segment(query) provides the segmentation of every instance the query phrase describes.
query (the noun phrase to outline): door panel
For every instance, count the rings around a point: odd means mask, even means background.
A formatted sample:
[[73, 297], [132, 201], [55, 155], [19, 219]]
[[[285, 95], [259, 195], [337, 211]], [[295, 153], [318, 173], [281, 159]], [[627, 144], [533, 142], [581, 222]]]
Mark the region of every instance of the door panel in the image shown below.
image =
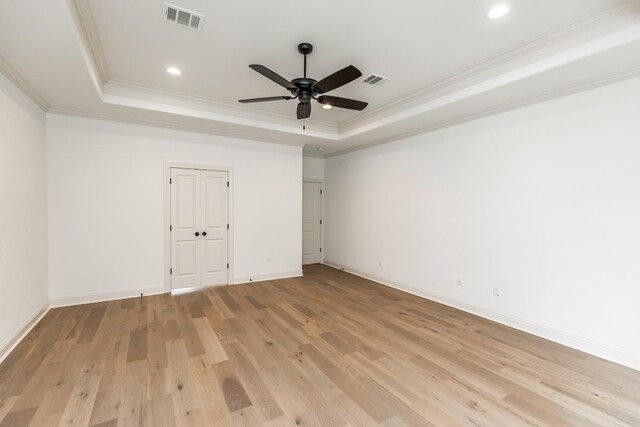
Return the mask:
[[315, 216], [315, 185], [311, 183], [304, 183], [303, 186], [303, 224], [313, 223]]
[[206, 269], [203, 274], [217, 274], [227, 271], [226, 262], [226, 242], [222, 239], [207, 239], [205, 242], [205, 251], [204, 255], [205, 259], [203, 265]]
[[319, 263], [322, 259], [321, 248], [321, 220], [322, 208], [321, 189], [322, 187], [320, 183], [303, 182], [303, 195], [302, 199], [303, 203], [302, 226], [302, 256], [303, 264]]
[[228, 283], [228, 271], [227, 267], [228, 257], [228, 231], [227, 227], [228, 221], [228, 173], [220, 171], [203, 171], [201, 173], [203, 217], [202, 230], [207, 234], [203, 238], [202, 263], [203, 267], [202, 274], [202, 286], [210, 286]]
[[315, 233], [313, 232], [307, 232], [303, 231], [303, 241], [302, 245], [303, 255], [313, 255], [315, 252], [315, 247], [317, 246], [315, 243]]
[[193, 276], [197, 276], [198, 273], [196, 259], [197, 261], [197, 242], [190, 240], [185, 241], [176, 241], [177, 261], [175, 275], [181, 278]]
[[200, 190], [200, 172], [195, 170], [171, 169], [171, 178], [172, 182], [171, 189], [172, 246], [171, 250], [172, 278], [172, 289], [180, 289], [200, 286], [200, 262], [198, 254], [199, 238], [194, 235], [199, 231], [201, 205]]
[[226, 185], [227, 180], [226, 173], [218, 172], [203, 171], [202, 178], [202, 183], [204, 187], [204, 191], [203, 204], [205, 209], [204, 214], [204, 223], [207, 228], [226, 228], [226, 202], [227, 198]]
[[199, 184], [197, 181], [199, 177], [189, 174], [177, 173], [175, 178], [176, 192], [176, 200], [177, 200], [175, 221], [177, 229], [196, 229], [198, 222], [197, 213], [198, 207], [197, 198], [199, 195]]

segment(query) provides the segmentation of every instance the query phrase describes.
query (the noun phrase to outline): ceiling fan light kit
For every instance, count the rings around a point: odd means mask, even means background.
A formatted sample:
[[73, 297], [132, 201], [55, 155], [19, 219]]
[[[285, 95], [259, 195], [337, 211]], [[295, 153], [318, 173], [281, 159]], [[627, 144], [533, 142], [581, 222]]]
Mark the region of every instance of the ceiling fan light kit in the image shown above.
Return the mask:
[[350, 99], [331, 96], [324, 94], [343, 86], [361, 77], [362, 73], [354, 66], [350, 65], [318, 81], [307, 76], [307, 56], [313, 52], [313, 46], [309, 43], [299, 43], [298, 52], [304, 56], [304, 76], [289, 81], [262, 65], [255, 64], [249, 65], [249, 67], [291, 92], [291, 96], [280, 96], [256, 98], [238, 100], [242, 103], [250, 103], [298, 99], [297, 114], [297, 119], [305, 119], [311, 116], [311, 100], [317, 100], [326, 110], [335, 107], [360, 111], [366, 108], [368, 103]]

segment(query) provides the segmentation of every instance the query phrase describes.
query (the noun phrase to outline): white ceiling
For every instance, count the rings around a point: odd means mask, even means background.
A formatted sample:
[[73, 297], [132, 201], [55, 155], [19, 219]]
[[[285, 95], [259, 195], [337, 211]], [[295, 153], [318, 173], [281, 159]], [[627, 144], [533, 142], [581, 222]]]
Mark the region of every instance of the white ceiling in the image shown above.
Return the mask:
[[[156, 0], [4, 0], [0, 20], [0, 68], [53, 111], [100, 116], [290, 144], [307, 145], [306, 153], [318, 154], [314, 147], [323, 146], [330, 155], [420, 132], [622, 78], [635, 76], [640, 70], [640, 2], [624, 0], [510, 0], [511, 13], [501, 20], [489, 21], [485, 15], [496, 0], [406, 0], [402, 2], [338, 1], [281, 0], [273, 3], [262, 0], [215, 2], [204, 0], [173, 0], [169, 2], [207, 16], [201, 34], [163, 22], [164, 2]], [[378, 73], [392, 80], [376, 88], [356, 81], [331, 93], [370, 102], [364, 112], [315, 108], [305, 131], [295, 117], [295, 101], [240, 105], [236, 99], [287, 94], [284, 90], [247, 67], [253, 63], [263, 64], [289, 79], [302, 75], [302, 57], [295, 48], [300, 41], [313, 42], [315, 50], [309, 58], [309, 76], [319, 79], [351, 63], [365, 74]], [[177, 78], [164, 71], [172, 64], [184, 72]]]
[[[360, 0], [324, 0], [320, 8], [315, 0], [245, 1], [172, 0], [178, 5], [206, 16], [202, 34], [163, 22], [163, 2], [155, 0], [91, 0], [90, 4], [102, 44], [111, 77], [118, 80], [153, 86], [230, 103], [242, 98], [287, 94], [289, 93], [247, 67], [251, 63], [263, 64], [289, 79], [302, 76], [303, 59], [295, 47], [299, 42], [310, 41], [316, 49], [309, 57], [309, 74], [317, 80], [350, 64], [356, 65], [365, 75], [376, 73], [392, 78], [392, 82], [377, 88], [353, 83], [335, 93], [368, 101], [373, 110], [438, 81], [620, 3], [620, 0], [549, 0], [521, 1], [506, 20], [498, 21], [486, 20], [485, 15], [493, 2], [485, 0], [407, 0], [400, 2]], [[346, 110], [319, 111], [316, 107], [313, 120], [336, 124], [359, 114]], [[297, 103], [293, 101], [267, 103], [251, 106], [255, 109], [293, 115]], [[164, 69], [173, 63], [185, 72], [179, 79], [168, 74]]]

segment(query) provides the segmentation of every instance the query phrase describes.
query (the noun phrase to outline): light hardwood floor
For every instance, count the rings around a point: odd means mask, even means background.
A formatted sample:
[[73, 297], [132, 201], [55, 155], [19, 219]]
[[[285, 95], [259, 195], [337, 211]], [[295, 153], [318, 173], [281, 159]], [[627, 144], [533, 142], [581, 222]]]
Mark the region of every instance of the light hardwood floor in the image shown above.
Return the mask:
[[220, 287], [175, 297], [164, 295], [52, 309], [0, 367], [0, 426], [128, 426], [219, 425], [270, 426], [473, 425], [478, 426], [563, 425], [640, 425], [640, 373], [445, 306], [422, 299], [324, 266], [307, 266], [304, 277], [228, 287]]

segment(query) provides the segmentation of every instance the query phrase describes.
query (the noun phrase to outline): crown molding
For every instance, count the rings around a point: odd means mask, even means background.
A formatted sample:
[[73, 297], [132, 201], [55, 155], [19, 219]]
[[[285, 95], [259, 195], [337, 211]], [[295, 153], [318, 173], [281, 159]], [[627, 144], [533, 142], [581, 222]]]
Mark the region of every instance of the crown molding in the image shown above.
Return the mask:
[[193, 125], [183, 125], [170, 122], [120, 116], [116, 115], [86, 112], [71, 110], [51, 108], [47, 114], [53, 114], [87, 118], [101, 120], [131, 124], [182, 131], [199, 133], [253, 141], [300, 147], [304, 147], [305, 143], [293, 142], [290, 143], [282, 140], [272, 140], [262, 137], [257, 137], [240, 132], [221, 131]]
[[49, 111], [51, 109], [51, 105], [47, 102], [45, 98], [40, 95], [33, 86], [31, 86], [27, 80], [23, 78], [21, 74], [0, 54], [0, 72], [4, 75], [17, 87], [45, 112]]
[[68, 0], [69, 7], [76, 22], [76, 26], [87, 49], [96, 73], [99, 77], [102, 84], [107, 82], [111, 79], [108, 66], [95, 21], [89, 2], [81, 0]]
[[325, 158], [335, 157], [399, 140], [435, 131], [502, 113], [519, 109], [529, 106], [590, 90], [627, 80], [640, 77], [640, 68], [632, 70], [594, 80], [590, 82], [567, 88], [524, 101], [510, 104], [476, 114], [467, 115], [447, 122], [428, 127], [415, 131], [405, 133], [389, 138], [380, 139], [369, 143], [326, 154]]
[[265, 121], [261, 115], [251, 114], [247, 115], [229, 114], [228, 110], [223, 108], [211, 108], [213, 104], [190, 100], [186, 102], [180, 98], [167, 98], [165, 94], [159, 97], [147, 91], [137, 92], [133, 90], [114, 90], [113, 86], [105, 85], [106, 90], [102, 98], [103, 103], [114, 106], [126, 107], [144, 111], [162, 113], [173, 115], [179, 120], [188, 119], [208, 121], [212, 128], [222, 126], [236, 126], [246, 128], [248, 134], [256, 132], [276, 132], [282, 137], [307, 139], [316, 138], [326, 141], [338, 140], [339, 136], [335, 127], [326, 127], [308, 124], [304, 130], [301, 122], [291, 118]]
[[[218, 108], [226, 109], [233, 111], [256, 114], [263, 116], [270, 117], [292, 121], [292, 116], [284, 114], [255, 109], [223, 100], [195, 95], [180, 91], [176, 91], [162, 88], [155, 86], [113, 78], [108, 81], [107, 85], [117, 86], [127, 88], [178, 98], [189, 101], [194, 101], [206, 104]], [[333, 129], [337, 134], [338, 129], [338, 125], [327, 122], [306, 119], [306, 125], [316, 125]]]

